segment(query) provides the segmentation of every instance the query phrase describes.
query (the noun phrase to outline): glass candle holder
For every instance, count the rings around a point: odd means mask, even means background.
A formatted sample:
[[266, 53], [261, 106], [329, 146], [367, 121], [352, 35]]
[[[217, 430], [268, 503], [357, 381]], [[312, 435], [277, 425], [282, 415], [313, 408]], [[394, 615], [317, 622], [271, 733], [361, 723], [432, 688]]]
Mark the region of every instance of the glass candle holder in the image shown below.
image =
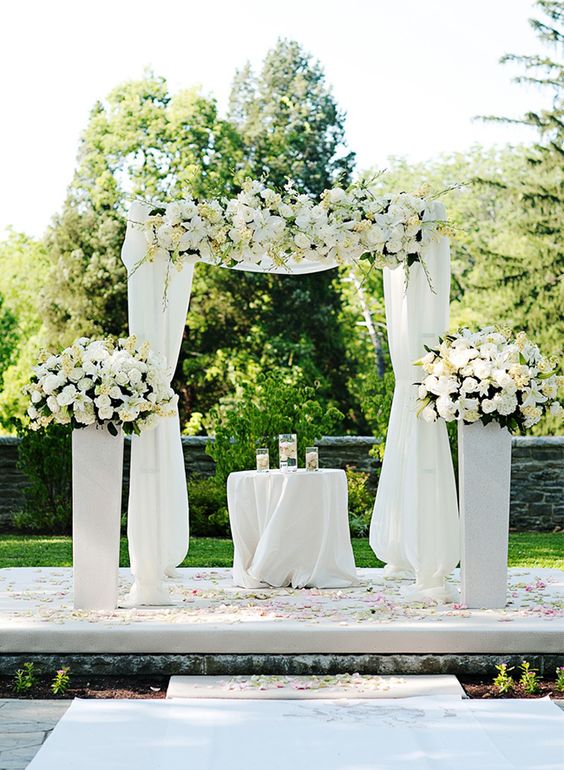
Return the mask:
[[305, 455], [305, 465], [306, 471], [317, 471], [319, 468], [319, 462], [318, 447], [307, 447]]
[[[279, 434], [279, 451], [280, 469], [283, 470], [295, 471], [297, 468], [297, 434]], [[284, 467], [284, 462], [287, 465]]]
[[269, 452], [268, 448], [257, 448], [256, 453], [256, 466], [257, 472], [265, 472], [269, 471]]

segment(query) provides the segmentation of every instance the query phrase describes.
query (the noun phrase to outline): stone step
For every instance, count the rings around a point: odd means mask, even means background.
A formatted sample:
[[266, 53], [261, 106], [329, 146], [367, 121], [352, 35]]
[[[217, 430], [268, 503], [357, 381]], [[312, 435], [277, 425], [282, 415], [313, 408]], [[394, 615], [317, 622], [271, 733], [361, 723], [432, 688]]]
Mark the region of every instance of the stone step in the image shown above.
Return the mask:
[[460, 698], [467, 697], [456, 676], [444, 675], [380, 676], [375, 675], [340, 674], [336, 675], [317, 675], [295, 676], [272, 675], [234, 676], [171, 676], [166, 698], [271, 699], [344, 699], [403, 698], [421, 696], [454, 696]]

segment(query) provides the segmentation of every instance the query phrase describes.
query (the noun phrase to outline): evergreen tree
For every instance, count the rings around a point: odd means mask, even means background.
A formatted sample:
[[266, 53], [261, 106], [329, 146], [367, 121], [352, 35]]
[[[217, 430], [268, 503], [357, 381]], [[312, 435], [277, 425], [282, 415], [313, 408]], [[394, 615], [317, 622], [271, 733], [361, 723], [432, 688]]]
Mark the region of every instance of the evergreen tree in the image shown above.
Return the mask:
[[[557, 61], [549, 55], [522, 55], [508, 54], [500, 61], [520, 64], [525, 73], [515, 78], [516, 82], [534, 85], [549, 93], [550, 102], [546, 108], [537, 112], [532, 111], [519, 118], [486, 118], [491, 120], [528, 125], [538, 130], [538, 141], [526, 152], [526, 163], [511, 179], [494, 176], [478, 178], [481, 183], [498, 187], [511, 203], [513, 213], [511, 225], [521, 248], [505, 251], [491, 250], [489, 256], [497, 271], [499, 296], [503, 297], [516, 323], [536, 338], [540, 337], [556, 352], [562, 340], [562, 308], [564, 304], [564, 266], [562, 246], [564, 231], [563, 205], [564, 199], [563, 100], [564, 66], [561, 56]], [[541, 41], [557, 53], [562, 51], [564, 14], [563, 3], [550, 0], [538, 0], [537, 7], [544, 17], [530, 22]]]

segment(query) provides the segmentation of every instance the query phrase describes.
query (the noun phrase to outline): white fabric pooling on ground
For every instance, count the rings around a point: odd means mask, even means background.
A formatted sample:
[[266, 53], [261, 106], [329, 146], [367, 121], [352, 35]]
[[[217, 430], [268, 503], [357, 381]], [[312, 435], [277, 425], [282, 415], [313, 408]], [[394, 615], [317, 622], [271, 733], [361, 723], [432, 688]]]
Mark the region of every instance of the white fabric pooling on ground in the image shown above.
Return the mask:
[[145, 770], [188, 767], [198, 770], [289, 770], [390, 770], [415, 766], [442, 770], [561, 770], [564, 759], [564, 715], [550, 700], [472, 701], [441, 697], [425, 697], [400, 700], [298, 701], [171, 700], [167, 701], [75, 701], [31, 764], [29, 770]]

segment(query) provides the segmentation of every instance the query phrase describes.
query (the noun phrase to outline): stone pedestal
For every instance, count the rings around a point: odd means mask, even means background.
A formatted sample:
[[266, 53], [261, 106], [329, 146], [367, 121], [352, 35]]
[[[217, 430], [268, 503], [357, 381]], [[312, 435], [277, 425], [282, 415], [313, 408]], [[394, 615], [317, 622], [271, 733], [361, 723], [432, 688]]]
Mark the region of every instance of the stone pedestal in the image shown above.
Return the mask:
[[459, 423], [458, 432], [459, 484], [461, 529], [461, 581], [462, 603], [471, 608], [504, 608], [506, 603], [511, 459], [511, 436], [508, 430], [493, 422], [485, 426], [480, 421], [470, 425]]
[[112, 436], [105, 427], [93, 425], [82, 429], [74, 430], [72, 438], [73, 534], [73, 559], [74, 605], [75, 609], [94, 610], [114, 610], [117, 604], [123, 459], [123, 434], [120, 429], [118, 436]]

